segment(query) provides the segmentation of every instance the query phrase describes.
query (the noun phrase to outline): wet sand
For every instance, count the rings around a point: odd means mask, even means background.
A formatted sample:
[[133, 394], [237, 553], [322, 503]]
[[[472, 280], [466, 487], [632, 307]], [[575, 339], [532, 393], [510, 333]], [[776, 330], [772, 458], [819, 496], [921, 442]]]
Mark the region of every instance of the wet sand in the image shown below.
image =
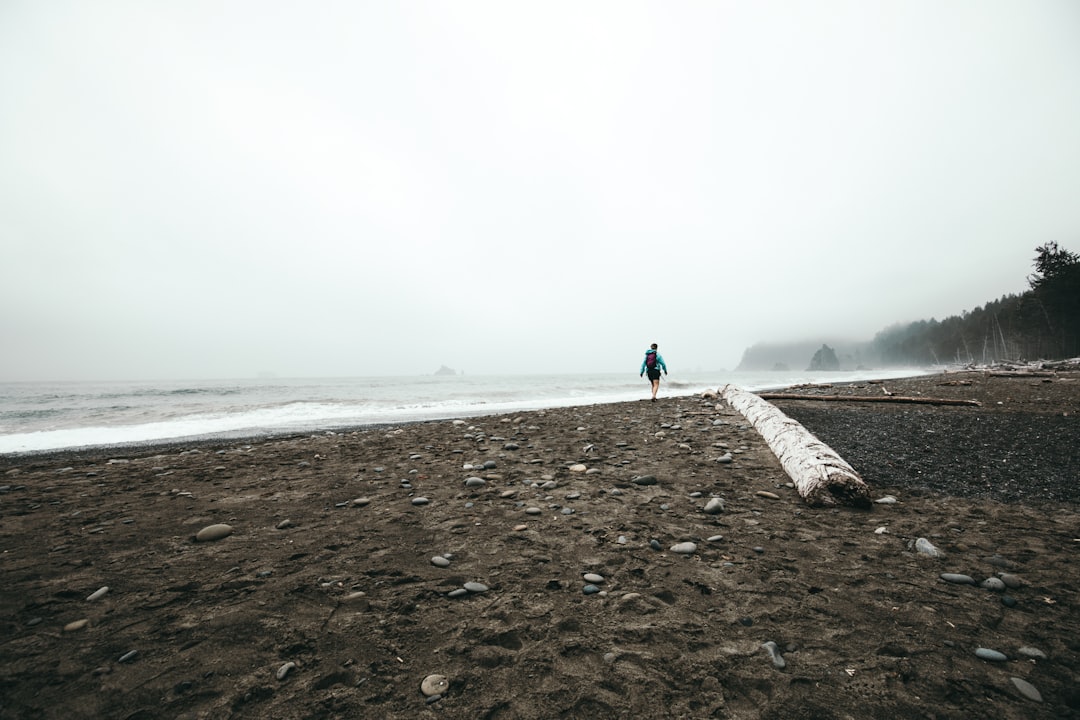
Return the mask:
[[[964, 374], [795, 390], [804, 394], [883, 393], [977, 399], [980, 407], [792, 401], [774, 403], [838, 451], [870, 483], [872, 496], [898, 499], [866, 510], [808, 508], [763, 440], [740, 415], [712, 399], [682, 397], [264, 440], [154, 446], [0, 459], [0, 543], [2, 551], [0, 718], [438, 718], [702, 718], [1060, 718], [1080, 715], [1078, 598], [1080, 381], [1074, 372], [1043, 379]], [[1005, 575], [1012, 586], [999, 590], [943, 581], [941, 573], [967, 574], [977, 583]], [[232, 527], [226, 538], [198, 542], [195, 533], [215, 523]], [[434, 700], [421, 693], [421, 681], [434, 673], [447, 678]], [[915, 551], [918, 537], [939, 548], [937, 559]], [[712, 496], [724, 498], [722, 513], [702, 510]], [[979, 647], [1001, 652], [1002, 662], [977, 657]], [[697, 546], [689, 555], [670, 550], [685, 541]], [[782, 669], [762, 646], [775, 642]]]

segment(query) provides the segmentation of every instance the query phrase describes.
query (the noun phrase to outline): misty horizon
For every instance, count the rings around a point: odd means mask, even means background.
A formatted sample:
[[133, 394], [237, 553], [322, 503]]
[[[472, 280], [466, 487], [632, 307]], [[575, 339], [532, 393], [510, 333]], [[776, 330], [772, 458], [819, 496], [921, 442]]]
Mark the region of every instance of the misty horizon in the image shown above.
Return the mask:
[[423, 376], [444, 365], [476, 375], [633, 372], [648, 344], [656, 341], [674, 370], [735, 368], [748, 346], [821, 337], [866, 339], [894, 324], [948, 317], [1025, 289], [1036, 247], [1053, 240], [1069, 248], [1080, 234], [1080, 4], [1067, 0], [1025, 3], [726, 2], [682, 4], [558, 3], [529, 6], [477, 1], [407, 6], [330, 2], [311, 7], [277, 0], [226, 4], [34, 3], [17, 0], [0, 5], [0, 88], [9, 110], [0, 115], [0, 338], [0, 381], [78, 381], [198, 378]]

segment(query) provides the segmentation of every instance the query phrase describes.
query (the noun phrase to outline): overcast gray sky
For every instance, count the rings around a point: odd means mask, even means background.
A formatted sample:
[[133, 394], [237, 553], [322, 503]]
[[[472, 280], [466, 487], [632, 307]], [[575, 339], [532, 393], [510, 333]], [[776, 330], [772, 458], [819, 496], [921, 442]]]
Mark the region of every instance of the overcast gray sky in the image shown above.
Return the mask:
[[865, 339], [894, 322], [947, 317], [1025, 288], [1036, 246], [1051, 241], [1080, 252], [1080, 3], [1070, 0], [647, 2], [157, 2], [0, 1], [0, 380], [250, 377], [264, 370], [286, 376], [429, 374], [443, 364], [471, 373], [636, 371], [646, 343], [657, 341], [673, 370], [732, 368], [750, 343], [822, 336]]

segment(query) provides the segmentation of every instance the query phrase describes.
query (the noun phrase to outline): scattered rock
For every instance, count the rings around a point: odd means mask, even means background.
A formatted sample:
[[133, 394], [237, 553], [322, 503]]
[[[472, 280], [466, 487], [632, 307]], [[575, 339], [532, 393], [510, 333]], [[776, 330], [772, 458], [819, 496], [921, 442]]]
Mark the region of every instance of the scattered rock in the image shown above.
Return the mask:
[[914, 546], [915, 550], [921, 554], [935, 558], [943, 556], [942, 552], [928, 540], [924, 537], [920, 537], [915, 541]]
[[670, 551], [676, 553], [689, 555], [697, 551], [697, 545], [693, 542], [681, 542], [671, 546]]
[[718, 514], [724, 511], [724, 503], [722, 499], [718, 497], [712, 497], [706, 504], [703, 509], [706, 514]]
[[955, 584], [964, 584], [975, 585], [976, 583], [974, 579], [968, 575], [953, 573], [942, 573], [939, 577], [944, 581]]
[[422, 681], [420, 690], [425, 697], [441, 696], [448, 690], [449, 686], [448, 678], [440, 674], [427, 675]]
[[233, 533], [233, 528], [227, 524], [214, 524], [201, 529], [195, 536], [195, 540], [199, 542], [215, 541], [227, 537]]
[[786, 662], [780, 652], [778, 645], [773, 641], [766, 641], [761, 647], [766, 650], [774, 666], [779, 669], [784, 669], [786, 666]]
[[280, 681], [284, 680], [291, 671], [296, 667], [296, 663], [289, 661], [280, 666], [276, 672], [276, 679]]
[[1041, 703], [1043, 700], [1040, 692], [1028, 681], [1018, 677], [1011, 677], [1010, 680], [1019, 692], [1026, 698], [1035, 702]]
[[998, 651], [981, 647], [976, 649], [974, 654], [981, 659], [992, 662], [1006, 662], [1008, 659], [1006, 655]]
[[88, 601], [95, 601], [99, 599], [109, 592], [109, 586], [103, 586], [94, 592], [85, 599]]

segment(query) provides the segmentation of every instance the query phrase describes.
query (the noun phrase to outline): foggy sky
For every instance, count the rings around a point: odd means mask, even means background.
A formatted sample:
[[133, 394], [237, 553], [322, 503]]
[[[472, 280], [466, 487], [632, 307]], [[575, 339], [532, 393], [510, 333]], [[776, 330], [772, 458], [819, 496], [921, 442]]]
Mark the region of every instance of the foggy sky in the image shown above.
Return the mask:
[[732, 368], [752, 343], [822, 336], [866, 339], [892, 323], [950, 316], [1025, 288], [1036, 246], [1052, 241], [1080, 252], [1080, 4], [1072, 0], [733, 2], [161, 2], [5, 0], [0, 12], [0, 380], [137, 379], [428, 374], [445, 364], [471, 374], [636, 371], [646, 344], [657, 341], [672, 370]]

